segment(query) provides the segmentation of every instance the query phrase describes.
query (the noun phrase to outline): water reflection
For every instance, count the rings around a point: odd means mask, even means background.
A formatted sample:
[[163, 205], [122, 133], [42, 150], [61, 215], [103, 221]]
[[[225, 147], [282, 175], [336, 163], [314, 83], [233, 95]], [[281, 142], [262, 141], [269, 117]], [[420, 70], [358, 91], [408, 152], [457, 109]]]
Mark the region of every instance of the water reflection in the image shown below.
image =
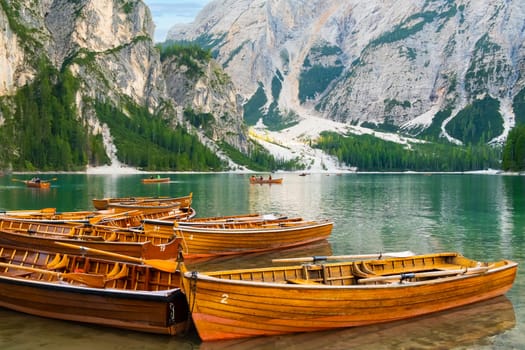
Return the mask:
[[[486, 261], [509, 258], [523, 265], [525, 261], [525, 177], [510, 176], [390, 174], [348, 174], [339, 176], [283, 174], [283, 185], [249, 185], [249, 175], [225, 174], [170, 174], [172, 181], [168, 184], [144, 185], [139, 182], [143, 175], [113, 175], [56, 174], [57, 180], [47, 192], [19, 186], [8, 176], [0, 177], [0, 209], [8, 210], [56, 207], [58, 211], [83, 210], [93, 209], [91, 199], [108, 196], [182, 196], [192, 192], [198, 216], [232, 215], [251, 212], [276, 213], [313, 219], [329, 218], [335, 222], [332, 236], [320, 245], [304, 247], [285, 251], [186, 263], [193, 269], [208, 270], [271, 265], [271, 258], [323, 255], [336, 255], [411, 250], [415, 252], [458, 251], [471, 258]], [[507, 299], [491, 307], [489, 302], [446, 313], [388, 325], [321, 333], [246, 340], [250, 348], [260, 349], [271, 348], [296, 349], [351, 348], [380, 349], [401, 348], [420, 349], [460, 347], [471, 348], [520, 348], [524, 342], [525, 328], [525, 271], [521, 266], [514, 287], [507, 295], [516, 308], [516, 317]], [[91, 349], [97, 346], [106, 349], [178, 349], [219, 348], [220, 344], [201, 344], [195, 334], [183, 338], [154, 336], [43, 319], [0, 310], [0, 349]], [[245, 341], [229, 345], [240, 350]]]

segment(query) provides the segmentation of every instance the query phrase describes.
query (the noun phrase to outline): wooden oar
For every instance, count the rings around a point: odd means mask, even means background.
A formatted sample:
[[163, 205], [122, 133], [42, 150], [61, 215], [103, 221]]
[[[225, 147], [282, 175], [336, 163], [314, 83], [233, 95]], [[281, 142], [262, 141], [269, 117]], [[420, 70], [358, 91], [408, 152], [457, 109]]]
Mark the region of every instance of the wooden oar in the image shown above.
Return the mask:
[[358, 283], [362, 284], [395, 280], [399, 280], [400, 281], [408, 279], [417, 278], [440, 277], [443, 277], [462, 274], [479, 274], [484, 273], [488, 271], [490, 267], [476, 267], [474, 268], [467, 268], [451, 270], [437, 271], [424, 272], [416, 273], [406, 273], [394, 275], [390, 275], [374, 277], [364, 278], [358, 280]]
[[113, 214], [100, 214], [96, 216], [92, 217], [88, 219], [88, 222], [92, 225], [98, 224], [100, 222], [105, 219], [114, 218], [124, 217], [129, 216], [132, 214], [136, 214], [140, 211], [138, 210], [129, 210], [131, 211], [127, 211]]
[[279, 262], [313, 262], [329, 260], [348, 260], [371, 259], [393, 258], [402, 257], [407, 257], [414, 256], [415, 253], [408, 251], [403, 251], [401, 252], [396, 252], [384, 253], [372, 254], [350, 255], [328, 256], [320, 256], [304, 257], [292, 258], [272, 259], [272, 262], [276, 263]]
[[28, 181], [26, 180], [22, 180], [14, 178], [10, 180], [16, 182], [21, 182], [25, 183]]
[[6, 263], [0, 263], [0, 267], [4, 267], [13, 269], [24, 270], [44, 274], [53, 275], [59, 278], [62, 278], [77, 281], [92, 287], [101, 288], [105, 287], [105, 279], [104, 275], [95, 274], [77, 273], [63, 273], [37, 268]]
[[102, 255], [110, 256], [116, 258], [124, 260], [138, 263], [150, 266], [162, 271], [169, 272], [175, 272], [178, 266], [178, 262], [169, 260], [153, 259], [146, 259], [138, 258], [127, 255], [87, 247], [78, 245], [55, 241], [54, 244], [62, 246], [80, 250], [82, 253], [87, 252], [87, 253], [92, 252]]

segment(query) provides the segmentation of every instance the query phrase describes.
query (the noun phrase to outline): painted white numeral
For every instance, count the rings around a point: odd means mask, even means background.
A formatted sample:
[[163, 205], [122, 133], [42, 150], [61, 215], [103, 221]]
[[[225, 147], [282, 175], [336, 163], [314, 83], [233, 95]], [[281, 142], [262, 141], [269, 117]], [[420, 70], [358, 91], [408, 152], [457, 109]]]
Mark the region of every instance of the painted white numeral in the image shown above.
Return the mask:
[[227, 301], [229, 297], [229, 295], [228, 294], [224, 294], [223, 293], [222, 298], [220, 302], [223, 304], [228, 304], [228, 301]]

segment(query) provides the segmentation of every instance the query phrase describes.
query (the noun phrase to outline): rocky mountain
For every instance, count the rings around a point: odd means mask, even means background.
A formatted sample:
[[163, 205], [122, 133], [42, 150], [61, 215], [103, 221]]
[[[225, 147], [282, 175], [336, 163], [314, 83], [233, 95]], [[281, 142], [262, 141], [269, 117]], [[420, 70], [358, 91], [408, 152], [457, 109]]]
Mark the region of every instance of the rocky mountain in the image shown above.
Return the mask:
[[[460, 144], [475, 142], [502, 142], [517, 121], [525, 121], [525, 116], [516, 113], [516, 105], [525, 101], [525, 3], [521, 0], [492, 1], [488, 0], [391, 0], [387, 1], [335, 0], [214, 0], [204, 8], [192, 24], [174, 26], [168, 35], [169, 40], [190, 40], [210, 47], [249, 105], [260, 111], [263, 122], [271, 128], [277, 114], [281, 124], [294, 123], [293, 119], [317, 116], [350, 125], [404, 133], [415, 136], [432, 135]], [[245, 114], [245, 119], [252, 124], [256, 122]]]
[[[65, 73], [72, 75], [76, 85], [73, 106], [66, 107], [73, 115], [66, 116], [83, 126], [89, 135], [103, 137], [106, 154], [111, 158], [119, 154], [114, 148], [112, 130], [101, 120], [98, 108], [101, 104], [112, 106], [125, 114], [130, 114], [129, 104], [148, 110], [152, 118], [161, 118], [174, 127], [179, 125], [199, 134], [203, 143], [212, 143], [220, 139], [241, 150], [247, 150], [247, 132], [242, 126], [242, 115], [235, 88], [220, 66], [212, 62], [193, 62], [202, 66], [202, 74], [197, 77], [184, 75], [187, 68], [184, 64], [175, 64], [176, 54], [161, 62], [159, 49], [153, 43], [154, 24], [149, 9], [142, 1], [112, 0], [79, 0], [75, 1], [55, 0], [32, 1], [26, 0], [5, 0], [0, 3], [0, 87], [0, 137], [9, 141], [14, 146], [7, 151], [13, 159], [22, 153], [22, 141], [17, 139], [18, 131], [11, 132], [7, 125], [21, 123], [16, 116], [25, 114], [16, 94], [32, 84], [41, 85], [39, 75], [45, 70], [58, 72], [50, 79], [50, 84], [57, 86], [57, 76], [63, 77]], [[210, 114], [213, 122], [208, 124], [207, 130], [196, 129], [184, 117], [184, 109]], [[87, 142], [85, 147], [92, 147]]]

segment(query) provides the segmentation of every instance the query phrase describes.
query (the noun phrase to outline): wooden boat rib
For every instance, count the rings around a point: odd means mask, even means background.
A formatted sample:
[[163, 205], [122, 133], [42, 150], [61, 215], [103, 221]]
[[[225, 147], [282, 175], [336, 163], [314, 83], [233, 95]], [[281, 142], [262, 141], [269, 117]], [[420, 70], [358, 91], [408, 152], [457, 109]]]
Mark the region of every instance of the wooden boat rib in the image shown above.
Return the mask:
[[373, 324], [413, 317], [456, 307], [503, 295], [512, 287], [517, 272], [517, 263], [507, 260], [489, 263], [481, 263], [466, 258], [457, 253], [440, 253], [402, 258], [356, 262], [333, 263], [208, 272], [190, 272], [181, 267], [184, 274], [183, 285], [194, 323], [202, 340], [206, 341], [300, 332], [306, 332]]
[[184, 256], [188, 258], [199, 258], [217, 255], [227, 255], [260, 252], [293, 247], [327, 239], [330, 235], [333, 227], [333, 223], [329, 221], [314, 221], [301, 224], [268, 227], [242, 228], [224, 228], [198, 227], [179, 225], [175, 228], [176, 235], [183, 239], [182, 243]]
[[0, 245], [0, 307], [39, 316], [64, 320], [88, 323], [146, 332], [164, 334], [176, 334], [187, 328], [187, 304], [179, 287], [180, 278], [178, 273], [160, 271], [150, 266], [131, 263], [102, 260], [86, 256], [59, 254]]

